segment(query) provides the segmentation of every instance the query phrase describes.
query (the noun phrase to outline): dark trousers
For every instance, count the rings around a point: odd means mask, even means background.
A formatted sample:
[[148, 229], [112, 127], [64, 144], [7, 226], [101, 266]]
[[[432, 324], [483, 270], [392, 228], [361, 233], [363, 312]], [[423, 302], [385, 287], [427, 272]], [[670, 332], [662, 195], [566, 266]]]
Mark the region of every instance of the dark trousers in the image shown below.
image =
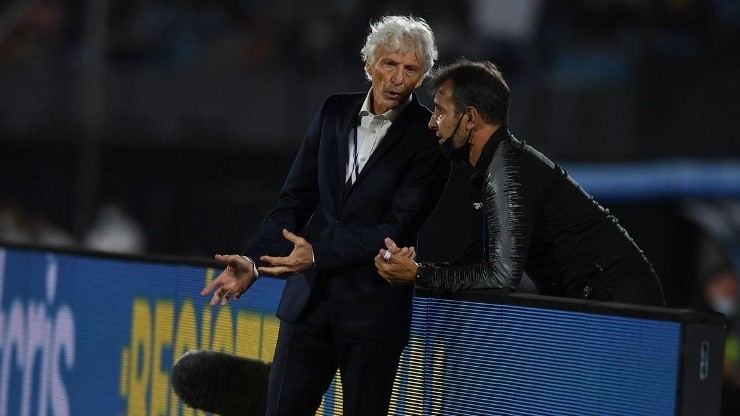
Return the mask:
[[337, 317], [329, 316], [329, 299], [322, 299], [312, 313], [299, 323], [291, 324], [281, 321], [276, 348], [269, 379], [266, 415], [303, 416], [314, 416], [338, 368], [340, 370], [343, 394], [343, 415], [348, 416], [356, 415], [381, 416], [387, 415], [392, 388], [403, 345], [383, 343], [349, 337], [337, 330], [333, 322]]

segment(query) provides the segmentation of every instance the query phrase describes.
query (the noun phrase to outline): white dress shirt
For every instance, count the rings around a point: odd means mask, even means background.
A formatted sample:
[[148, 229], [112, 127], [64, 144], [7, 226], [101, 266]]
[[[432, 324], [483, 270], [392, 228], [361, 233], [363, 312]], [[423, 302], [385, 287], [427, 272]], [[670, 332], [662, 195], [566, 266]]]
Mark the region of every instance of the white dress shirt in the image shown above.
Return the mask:
[[[375, 115], [370, 111], [372, 95], [372, 88], [368, 93], [358, 115], [358, 124], [356, 128], [350, 131], [349, 139], [349, 154], [345, 177], [345, 181], [352, 179], [352, 183], [356, 179], [356, 175], [361, 172], [370, 157], [381, 141], [392, 124], [401, 112], [411, 101], [411, 96], [402, 104], [379, 115]], [[355, 129], [357, 135], [357, 152], [355, 155]]]

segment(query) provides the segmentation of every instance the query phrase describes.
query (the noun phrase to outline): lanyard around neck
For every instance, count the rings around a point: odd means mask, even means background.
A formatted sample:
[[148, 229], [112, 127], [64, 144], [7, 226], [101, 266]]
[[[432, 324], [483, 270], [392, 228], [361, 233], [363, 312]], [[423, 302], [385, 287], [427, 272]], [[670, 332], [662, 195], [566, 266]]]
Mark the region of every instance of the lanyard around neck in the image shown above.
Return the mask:
[[[358, 175], [359, 177], [358, 155], [358, 128], [357, 126], [354, 130], [353, 142], [354, 146], [353, 153], [353, 159], [352, 170], [353, 170], [355, 174], [355, 179]], [[351, 178], [351, 173], [350, 175], [350, 180]]]

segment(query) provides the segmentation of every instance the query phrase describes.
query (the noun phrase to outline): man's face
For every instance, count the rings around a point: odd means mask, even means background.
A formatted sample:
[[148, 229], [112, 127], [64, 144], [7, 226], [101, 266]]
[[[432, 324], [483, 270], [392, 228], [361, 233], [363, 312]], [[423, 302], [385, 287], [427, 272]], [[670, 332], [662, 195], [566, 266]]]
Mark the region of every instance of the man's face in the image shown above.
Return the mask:
[[[434, 111], [427, 126], [435, 132], [441, 143], [446, 139], [450, 138], [454, 148], [461, 148], [467, 141], [467, 137], [461, 133], [462, 131], [458, 126], [463, 116], [455, 114], [455, 105], [452, 97], [453, 89], [453, 83], [451, 79], [443, 83], [436, 91], [434, 97]], [[454, 133], [455, 137], [449, 138]]]
[[372, 80], [373, 113], [378, 115], [398, 106], [406, 101], [413, 90], [421, 84], [422, 78], [422, 61], [417, 49], [411, 44], [407, 44], [396, 52], [390, 52], [384, 45], [377, 48], [375, 54], [375, 61], [373, 65], [367, 65], [366, 69]]

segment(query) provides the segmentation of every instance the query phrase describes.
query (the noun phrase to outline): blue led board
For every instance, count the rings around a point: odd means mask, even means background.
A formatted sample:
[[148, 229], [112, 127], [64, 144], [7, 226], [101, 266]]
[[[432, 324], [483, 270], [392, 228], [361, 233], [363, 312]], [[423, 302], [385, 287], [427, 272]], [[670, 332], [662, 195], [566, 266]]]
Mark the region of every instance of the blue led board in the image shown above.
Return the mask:
[[[262, 277], [235, 306], [209, 308], [208, 299], [198, 296], [202, 287], [220, 271], [211, 268], [131, 258], [114, 258], [50, 251], [0, 247], [0, 416], [203, 415], [182, 405], [169, 384], [169, 373], [175, 360], [185, 351], [193, 349], [217, 350], [271, 362], [279, 324], [274, 315], [285, 281]], [[680, 322], [494, 303], [415, 297], [411, 339], [401, 359], [389, 413], [401, 415], [675, 415], [682, 329]], [[325, 396], [317, 415], [342, 415], [341, 385], [337, 377]]]
[[415, 342], [423, 345], [423, 354], [410, 360], [409, 372], [416, 375], [414, 382], [423, 386], [423, 393], [406, 414], [440, 415], [675, 415], [676, 409], [681, 328], [678, 322], [652, 320], [530, 307], [416, 297], [412, 335]]
[[271, 362], [279, 323], [273, 315], [284, 283], [278, 279], [260, 279], [238, 303], [238, 307], [212, 308], [199, 294], [206, 281], [213, 278], [214, 270], [209, 268], [28, 250], [19, 250], [0, 247], [0, 416], [52, 415], [58, 416], [143, 415], [187, 415], [204, 414], [182, 406], [169, 384], [169, 373], [176, 358], [189, 349], [210, 349], [228, 352]]

